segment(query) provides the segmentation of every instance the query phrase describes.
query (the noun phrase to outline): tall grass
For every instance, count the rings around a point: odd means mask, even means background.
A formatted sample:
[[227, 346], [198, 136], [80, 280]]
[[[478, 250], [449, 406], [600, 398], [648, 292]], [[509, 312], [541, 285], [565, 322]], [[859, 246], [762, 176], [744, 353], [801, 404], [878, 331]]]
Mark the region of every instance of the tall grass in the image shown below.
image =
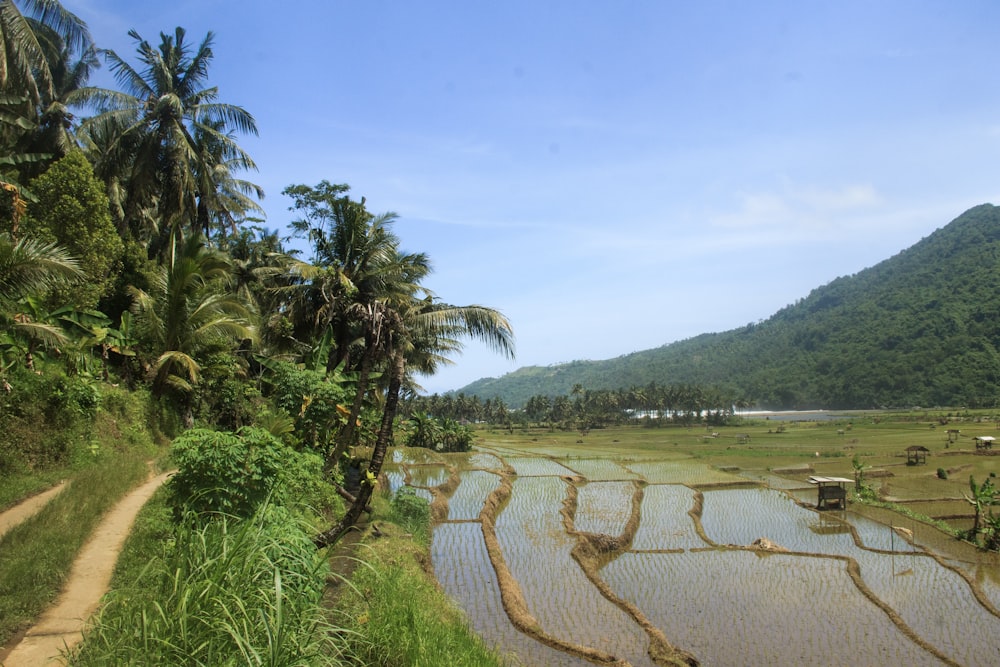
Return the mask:
[[96, 465], [80, 471], [69, 485], [37, 514], [9, 531], [0, 541], [0, 645], [5, 644], [15, 632], [25, 627], [55, 600], [78, 552], [106, 511], [148, 474], [148, 467], [139, 456], [116, 456], [113, 464]]
[[385, 667], [480, 667], [499, 666], [503, 663], [468, 626], [467, 619], [437, 586], [421, 565], [428, 557], [427, 551], [399, 526], [379, 523], [382, 537], [362, 546], [358, 554], [365, 564], [356, 568], [351, 579], [353, 587], [342, 594], [336, 603], [340, 623], [353, 632], [345, 635], [358, 664]]
[[[206, 522], [186, 521], [178, 526], [162, 558], [152, 559], [133, 582], [118, 587], [110, 594], [97, 620], [85, 634], [81, 650], [72, 660], [72, 665], [203, 665], [207, 667], [257, 665], [278, 666], [346, 664], [338, 634], [326, 621], [320, 603], [328, 569], [323, 556], [314, 549], [308, 531], [283, 508], [266, 505], [245, 521], [222, 517]], [[154, 519], [152, 532], [159, 530]]]

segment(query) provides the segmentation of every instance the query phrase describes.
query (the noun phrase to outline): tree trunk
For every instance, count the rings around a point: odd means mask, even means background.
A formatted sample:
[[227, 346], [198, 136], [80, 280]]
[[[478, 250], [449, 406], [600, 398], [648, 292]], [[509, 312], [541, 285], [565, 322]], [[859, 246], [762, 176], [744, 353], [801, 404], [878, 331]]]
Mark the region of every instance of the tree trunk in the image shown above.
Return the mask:
[[379, 475], [389, 446], [392, 442], [393, 434], [393, 424], [398, 407], [399, 395], [405, 368], [405, 358], [398, 351], [394, 356], [382, 419], [371, 461], [367, 472], [355, 501], [337, 524], [313, 538], [313, 542], [319, 548], [333, 545], [349, 529], [354, 525], [370, 499], [374, 488], [375, 482]]
[[328, 455], [323, 468], [328, 472], [335, 468], [343, 455], [353, 443], [356, 436], [358, 421], [363, 403], [363, 399], [366, 392], [371, 366], [371, 356], [367, 347], [362, 357], [356, 391], [350, 412], [346, 423], [337, 435], [335, 447]]

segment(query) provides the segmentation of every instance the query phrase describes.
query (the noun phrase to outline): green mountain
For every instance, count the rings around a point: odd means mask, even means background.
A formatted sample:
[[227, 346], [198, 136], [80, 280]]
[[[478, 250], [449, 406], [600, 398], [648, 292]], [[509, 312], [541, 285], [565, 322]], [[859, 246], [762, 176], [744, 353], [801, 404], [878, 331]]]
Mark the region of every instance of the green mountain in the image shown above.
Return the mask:
[[837, 278], [760, 323], [720, 333], [705, 334], [657, 348], [602, 361], [581, 361], [545, 367], [525, 367], [499, 378], [480, 379], [458, 391], [484, 399], [500, 397], [511, 407], [521, 407], [532, 395], [567, 395], [576, 383], [588, 389], [616, 389], [656, 384], [694, 384], [716, 387], [763, 407], [775, 409], [809, 408], [860, 409], [883, 407], [937, 406], [990, 407], [1000, 402], [1000, 209], [987, 203], [973, 208], [905, 251], [855, 275]]

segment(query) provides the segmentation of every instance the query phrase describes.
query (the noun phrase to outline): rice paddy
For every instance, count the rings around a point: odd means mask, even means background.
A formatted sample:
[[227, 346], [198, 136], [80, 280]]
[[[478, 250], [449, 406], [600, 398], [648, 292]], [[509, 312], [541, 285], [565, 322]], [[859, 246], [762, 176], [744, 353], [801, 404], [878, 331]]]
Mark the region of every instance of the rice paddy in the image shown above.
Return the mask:
[[[886, 510], [816, 512], [816, 489], [806, 486], [800, 464], [790, 474], [775, 471], [796, 457], [785, 436], [777, 466], [750, 466], [744, 449], [721, 461], [671, 447], [660, 459], [649, 445], [630, 442], [618, 432], [622, 443], [613, 457], [606, 447], [557, 446], [526, 439], [522, 448], [506, 436], [465, 455], [426, 460], [409, 453], [397, 460], [399, 470], [387, 478], [394, 485], [404, 473], [408, 484], [447, 495], [448, 511], [434, 529], [431, 564], [442, 587], [464, 610], [472, 627], [516, 665], [668, 665], [694, 660], [701, 665], [770, 664], [1000, 665], [1000, 569], [995, 558], [968, 549], [930, 524]], [[940, 506], [963, 521], [960, 485], [952, 484], [916, 501], [927, 508]], [[912, 495], [934, 473], [905, 466], [888, 482]], [[850, 458], [833, 457], [808, 464], [822, 474], [849, 475]], [[808, 450], [822, 439], [821, 427], [810, 428]], [[451, 470], [458, 470], [458, 484], [447, 484]], [[762, 537], [770, 551], [753, 546]]]
[[460, 473], [460, 484], [449, 500], [449, 509], [448, 520], [474, 520], [478, 518], [487, 497], [495, 491], [500, 482], [498, 474], [481, 470], [471, 470]]

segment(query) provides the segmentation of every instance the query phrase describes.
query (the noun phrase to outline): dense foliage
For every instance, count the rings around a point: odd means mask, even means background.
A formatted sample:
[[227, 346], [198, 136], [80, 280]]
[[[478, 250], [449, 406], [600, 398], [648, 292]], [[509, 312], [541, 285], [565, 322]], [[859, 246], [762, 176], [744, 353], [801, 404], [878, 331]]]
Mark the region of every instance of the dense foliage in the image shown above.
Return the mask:
[[718, 387], [721, 391], [767, 408], [860, 408], [953, 405], [990, 408], [1000, 402], [1000, 274], [996, 269], [1000, 251], [1000, 208], [988, 204], [973, 208], [907, 250], [855, 275], [838, 278], [765, 320], [723, 333], [706, 334], [658, 348], [604, 361], [578, 361], [557, 366], [524, 368], [503, 377], [482, 379], [460, 390], [484, 399], [500, 397], [511, 407], [524, 407], [530, 397], [540, 394], [551, 397], [569, 394], [575, 384], [592, 390], [682, 384]]

